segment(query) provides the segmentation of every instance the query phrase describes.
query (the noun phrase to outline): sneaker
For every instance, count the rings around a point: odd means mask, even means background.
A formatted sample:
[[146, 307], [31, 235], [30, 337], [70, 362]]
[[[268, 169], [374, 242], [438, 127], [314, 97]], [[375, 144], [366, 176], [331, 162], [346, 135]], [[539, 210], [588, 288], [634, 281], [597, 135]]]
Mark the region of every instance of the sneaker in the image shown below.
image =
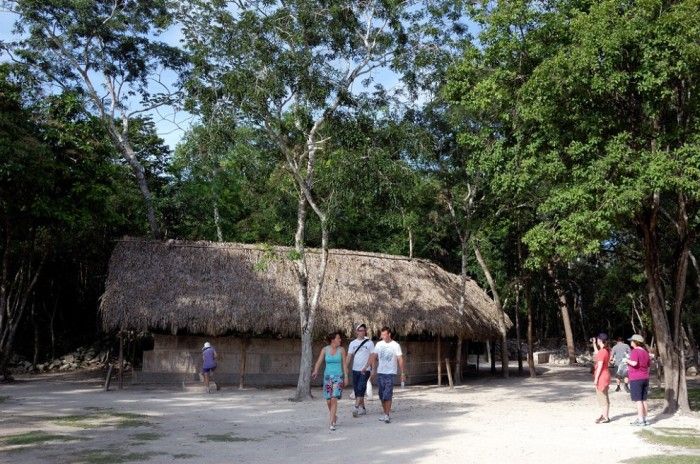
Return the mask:
[[329, 427], [329, 431], [336, 431], [336, 427], [334, 424]]
[[649, 426], [650, 424], [646, 419], [646, 417], [643, 421], [643, 426]]
[[642, 426], [646, 425], [646, 422], [642, 420], [636, 419], [634, 421], [630, 422], [630, 425], [635, 426]]
[[355, 418], [357, 418], [359, 415], [359, 409], [356, 407], [354, 407], [352, 412], [352, 416]]
[[389, 423], [391, 422], [390, 416], [386, 415], [384, 421], [384, 422], [388, 424]]
[[360, 408], [357, 415], [362, 416], [367, 414], [367, 412], [365, 408]]
[[389, 418], [389, 416], [387, 415], [383, 415], [378, 418], [379, 421], [386, 422]]
[[605, 423], [609, 423], [610, 421], [610, 419], [602, 416], [595, 421], [596, 424]]

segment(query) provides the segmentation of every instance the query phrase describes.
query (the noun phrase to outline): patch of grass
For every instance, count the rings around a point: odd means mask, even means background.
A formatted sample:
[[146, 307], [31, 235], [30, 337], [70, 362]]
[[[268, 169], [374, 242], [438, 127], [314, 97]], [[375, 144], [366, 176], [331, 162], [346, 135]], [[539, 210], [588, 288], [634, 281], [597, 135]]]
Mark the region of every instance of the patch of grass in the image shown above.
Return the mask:
[[168, 454], [167, 453], [153, 452], [126, 452], [122, 450], [112, 450], [108, 451], [102, 450], [91, 450], [77, 457], [76, 464], [115, 464], [131, 462], [141, 462], [146, 461], [155, 456]]
[[216, 434], [198, 435], [200, 438], [200, 443], [204, 443], [208, 441], [215, 442], [242, 442], [259, 441], [251, 438], [238, 437], [230, 433], [227, 434]]
[[155, 426], [149, 420], [145, 419], [123, 419], [115, 424], [117, 428], [125, 428], [146, 427], [150, 427]]
[[95, 413], [89, 414], [62, 416], [50, 418], [52, 422], [58, 425], [87, 429], [114, 426], [118, 428], [128, 428], [135, 427], [152, 426], [149, 416], [127, 412], [115, 412], [108, 410], [95, 409]]
[[163, 437], [163, 435], [158, 433], [150, 432], [140, 432], [142, 433], [138, 433], [131, 435], [131, 439], [132, 438], [139, 441], [154, 441], [158, 440]]
[[76, 441], [83, 438], [80, 438], [67, 435], [52, 434], [39, 430], [6, 436], [0, 438], [0, 443], [11, 446], [39, 444], [54, 441]]
[[689, 449], [700, 449], [700, 435], [696, 432], [692, 434], [680, 431], [675, 431], [671, 433], [667, 432], [656, 432], [649, 430], [642, 430], [638, 434], [647, 441], [654, 444], [681, 447]]
[[677, 435], [690, 434], [688, 435], [698, 434], [699, 432], [697, 429], [680, 427], [676, 428], [670, 427], [655, 427], [654, 430], [669, 434]]
[[638, 458], [631, 458], [620, 462], [627, 464], [697, 464], [699, 457], [696, 455], [660, 455], [656, 456], [649, 456]]
[[173, 454], [172, 457], [174, 459], [188, 459], [198, 457], [198, 455], [191, 454], [185, 453], [179, 453], [177, 454]]
[[[689, 403], [691, 410], [696, 411], [700, 411], [700, 387], [692, 387], [688, 386], [688, 397]], [[664, 388], [651, 388], [649, 394], [648, 399], [664, 399]]]

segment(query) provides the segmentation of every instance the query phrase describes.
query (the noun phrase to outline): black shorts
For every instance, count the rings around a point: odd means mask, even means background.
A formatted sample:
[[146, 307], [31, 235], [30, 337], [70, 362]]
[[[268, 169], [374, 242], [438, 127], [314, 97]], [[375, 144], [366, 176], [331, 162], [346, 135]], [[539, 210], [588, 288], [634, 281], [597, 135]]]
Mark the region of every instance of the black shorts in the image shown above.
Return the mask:
[[639, 380], [630, 380], [629, 383], [630, 392], [632, 401], [646, 401], [647, 399], [649, 388], [649, 379], [641, 379]]
[[355, 396], [356, 397], [360, 398], [365, 396], [367, 385], [368, 380], [370, 376], [370, 372], [368, 371], [363, 372], [352, 370], [352, 376], [353, 388]]

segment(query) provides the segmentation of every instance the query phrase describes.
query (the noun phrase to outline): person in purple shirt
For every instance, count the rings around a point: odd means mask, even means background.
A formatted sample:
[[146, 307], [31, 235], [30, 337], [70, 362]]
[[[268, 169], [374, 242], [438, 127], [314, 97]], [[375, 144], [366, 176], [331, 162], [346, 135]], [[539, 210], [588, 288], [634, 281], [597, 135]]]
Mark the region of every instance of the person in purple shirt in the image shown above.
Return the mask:
[[650, 356], [646, 348], [644, 339], [640, 334], [635, 334], [630, 339], [632, 349], [626, 362], [629, 368], [628, 374], [631, 399], [636, 403], [638, 418], [630, 424], [636, 426], [644, 426], [648, 425], [647, 419], [648, 409], [647, 399], [649, 388], [649, 376]]
[[[210, 392], [210, 380], [213, 380], [213, 375], [215, 370], [217, 366], [217, 354], [215, 350], [209, 342], [205, 342], [202, 349], [202, 353], [203, 363], [202, 371], [205, 387], [206, 385], [207, 392]], [[220, 388], [219, 385], [215, 382], [217, 392]]]

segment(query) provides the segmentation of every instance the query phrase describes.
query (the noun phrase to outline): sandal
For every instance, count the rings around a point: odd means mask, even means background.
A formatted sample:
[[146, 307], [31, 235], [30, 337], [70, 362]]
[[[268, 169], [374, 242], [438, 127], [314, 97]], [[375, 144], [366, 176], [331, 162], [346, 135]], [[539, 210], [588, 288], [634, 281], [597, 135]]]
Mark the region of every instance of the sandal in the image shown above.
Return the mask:
[[596, 424], [605, 423], [609, 423], [611, 419], [600, 416], [595, 422]]

